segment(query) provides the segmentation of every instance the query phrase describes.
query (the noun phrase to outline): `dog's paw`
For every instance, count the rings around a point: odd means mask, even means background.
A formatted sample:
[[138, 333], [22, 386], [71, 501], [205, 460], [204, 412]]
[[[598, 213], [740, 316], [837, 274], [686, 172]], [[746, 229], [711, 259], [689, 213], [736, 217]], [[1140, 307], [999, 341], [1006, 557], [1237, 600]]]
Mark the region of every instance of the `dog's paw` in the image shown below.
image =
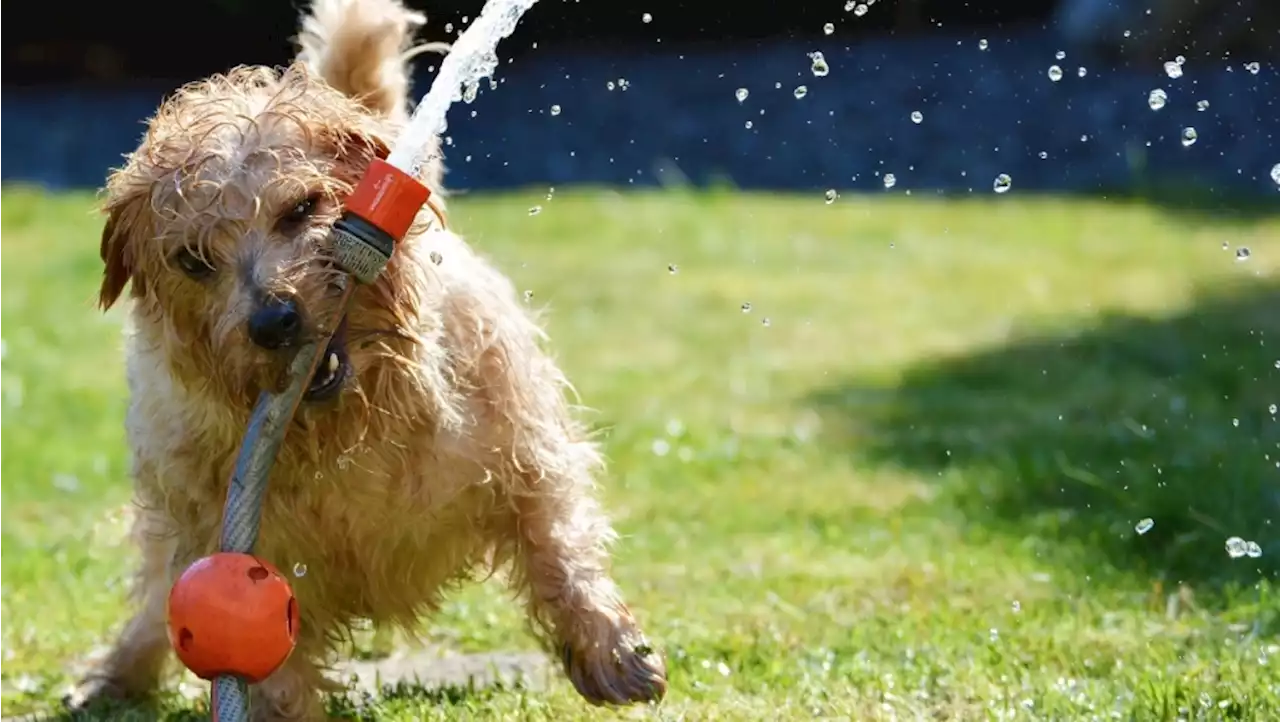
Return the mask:
[[562, 648], [562, 660], [567, 675], [581, 696], [589, 702], [598, 705], [620, 705], [660, 701], [665, 697], [667, 686], [665, 662], [659, 652], [641, 638], [633, 642], [621, 642], [608, 648], [600, 647], [583, 651], [574, 649], [566, 643]]
[[78, 717], [85, 716], [89, 718], [117, 711], [123, 706], [127, 706], [138, 701], [135, 695], [130, 694], [123, 685], [106, 675], [95, 674], [87, 677], [61, 700], [67, 712]]

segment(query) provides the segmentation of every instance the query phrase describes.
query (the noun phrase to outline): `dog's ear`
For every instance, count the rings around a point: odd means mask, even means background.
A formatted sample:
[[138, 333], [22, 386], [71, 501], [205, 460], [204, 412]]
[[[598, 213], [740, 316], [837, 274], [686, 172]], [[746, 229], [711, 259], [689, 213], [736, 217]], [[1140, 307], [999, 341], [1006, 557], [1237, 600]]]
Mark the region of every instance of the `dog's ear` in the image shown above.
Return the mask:
[[99, 292], [99, 306], [104, 311], [110, 308], [121, 296], [126, 286], [134, 276], [136, 271], [134, 241], [136, 228], [141, 216], [142, 203], [139, 198], [133, 197], [110, 203], [104, 208], [107, 218], [101, 237], [100, 254], [104, 265], [103, 276]]
[[336, 156], [345, 171], [358, 177], [362, 175], [374, 158], [386, 159], [390, 153], [390, 143], [377, 128], [370, 127], [358, 127], [334, 136], [330, 139]]

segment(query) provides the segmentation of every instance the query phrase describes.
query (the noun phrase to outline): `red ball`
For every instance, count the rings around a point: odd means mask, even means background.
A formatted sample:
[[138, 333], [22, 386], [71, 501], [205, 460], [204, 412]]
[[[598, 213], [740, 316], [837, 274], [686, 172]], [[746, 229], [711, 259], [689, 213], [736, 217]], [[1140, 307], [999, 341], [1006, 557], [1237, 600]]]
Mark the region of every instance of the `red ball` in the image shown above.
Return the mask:
[[218, 553], [195, 561], [174, 583], [168, 599], [168, 638], [183, 664], [197, 676], [208, 681], [222, 674], [236, 675], [252, 683], [260, 682], [283, 664], [295, 647], [300, 623], [298, 604], [287, 579], [271, 564], [249, 554]]

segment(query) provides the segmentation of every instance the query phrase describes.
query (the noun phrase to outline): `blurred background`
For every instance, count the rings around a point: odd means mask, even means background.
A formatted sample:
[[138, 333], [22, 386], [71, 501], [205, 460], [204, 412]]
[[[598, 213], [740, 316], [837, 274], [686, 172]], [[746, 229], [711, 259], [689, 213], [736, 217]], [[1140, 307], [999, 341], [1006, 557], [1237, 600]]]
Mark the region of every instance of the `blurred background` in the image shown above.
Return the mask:
[[[908, 0], [728, 3], [657, 0], [637, 4], [543, 0], [526, 16], [517, 35], [499, 48], [505, 63], [495, 89], [485, 88], [473, 105], [455, 107], [451, 149], [449, 185], [457, 189], [500, 189], [546, 183], [601, 183], [623, 186], [727, 181], [739, 187], [785, 189], [880, 188], [882, 173], [893, 172], [900, 188], [963, 191], [1006, 172], [1024, 189], [1103, 191], [1156, 182], [1216, 189], [1274, 191], [1268, 171], [1280, 154], [1276, 125], [1280, 87], [1274, 74], [1257, 72], [1280, 53], [1280, 3], [1264, 0]], [[299, 4], [280, 0], [123, 0], [68, 9], [53, 3], [29, 6], [3, 43], [3, 181], [32, 181], [55, 187], [93, 187], [135, 143], [143, 120], [174, 85], [243, 63], [283, 64], [289, 61]], [[482, 0], [416, 1], [430, 19], [423, 36], [438, 41], [453, 38], [480, 9]], [[418, 62], [417, 96], [428, 89], [437, 58], [423, 55]], [[1153, 113], [1147, 98], [1157, 88], [1167, 92], [1166, 106]], [[829, 73], [816, 77], [808, 53], [821, 52]], [[1163, 63], [1184, 56], [1178, 79], [1166, 74]], [[1199, 133], [1193, 146], [1180, 143], [1186, 126]]]

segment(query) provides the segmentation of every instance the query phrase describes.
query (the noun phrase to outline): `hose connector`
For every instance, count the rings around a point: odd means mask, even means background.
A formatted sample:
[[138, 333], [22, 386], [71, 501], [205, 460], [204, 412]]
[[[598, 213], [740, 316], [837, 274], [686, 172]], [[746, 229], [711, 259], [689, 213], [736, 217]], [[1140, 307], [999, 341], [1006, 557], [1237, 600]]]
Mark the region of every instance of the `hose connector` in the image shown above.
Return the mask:
[[387, 265], [394, 253], [396, 243], [403, 239], [430, 195], [430, 189], [404, 171], [379, 158], [375, 158], [347, 201], [343, 215], [333, 226], [331, 240], [336, 261], [362, 284], [372, 283]]

